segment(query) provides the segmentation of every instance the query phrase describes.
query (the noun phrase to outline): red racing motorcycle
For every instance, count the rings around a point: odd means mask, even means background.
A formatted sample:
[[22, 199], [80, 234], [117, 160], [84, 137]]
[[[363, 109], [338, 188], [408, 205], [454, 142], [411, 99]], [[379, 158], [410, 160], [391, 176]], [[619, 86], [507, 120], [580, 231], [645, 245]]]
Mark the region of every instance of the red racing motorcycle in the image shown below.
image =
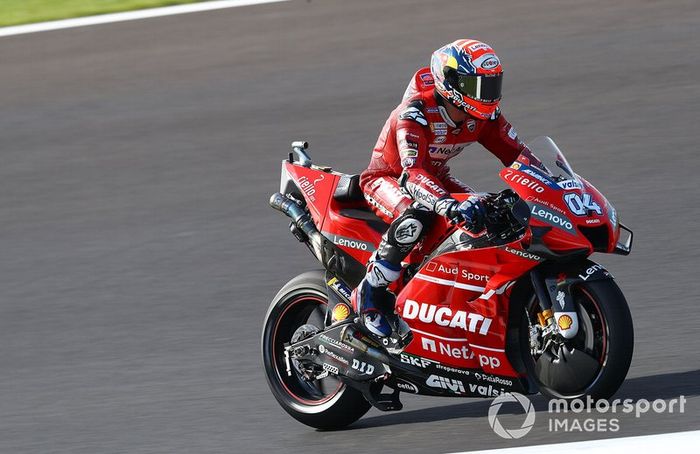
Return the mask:
[[[491, 398], [503, 393], [542, 394], [554, 398], [608, 398], [616, 392], [626, 377], [633, 353], [633, 326], [626, 299], [608, 271], [587, 258], [594, 252], [630, 254], [633, 232], [619, 222], [616, 210], [596, 188], [574, 172], [552, 139], [540, 136], [499, 176], [511, 188], [485, 196], [487, 211], [485, 232], [475, 235], [441, 217], [405, 261], [401, 278], [390, 288], [396, 296], [396, 312], [407, 322], [411, 333], [396, 333], [380, 342], [364, 331], [350, 302], [351, 291], [365, 275], [365, 265], [388, 226], [367, 207], [356, 175], [346, 175], [312, 163], [303, 141], [292, 143], [293, 153], [282, 163], [281, 188], [270, 200], [271, 206], [291, 218], [290, 231], [299, 242], [305, 243], [324, 268], [298, 275], [286, 284], [273, 299], [266, 316], [262, 336], [262, 355], [269, 387], [284, 410], [304, 424], [321, 429], [341, 428], [359, 419], [372, 406], [384, 411], [401, 410], [400, 392], [438, 396]], [[452, 194], [460, 201], [469, 194]]]

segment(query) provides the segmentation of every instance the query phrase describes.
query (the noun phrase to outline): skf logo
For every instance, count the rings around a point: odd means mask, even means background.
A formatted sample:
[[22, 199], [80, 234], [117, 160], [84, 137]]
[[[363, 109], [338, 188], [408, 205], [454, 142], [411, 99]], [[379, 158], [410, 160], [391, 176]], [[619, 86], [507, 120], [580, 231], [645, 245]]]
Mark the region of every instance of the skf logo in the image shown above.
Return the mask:
[[401, 362], [417, 367], [421, 368], [425, 368], [431, 365], [433, 361], [418, 357], [410, 355], [405, 354], [401, 353], [400, 358]]

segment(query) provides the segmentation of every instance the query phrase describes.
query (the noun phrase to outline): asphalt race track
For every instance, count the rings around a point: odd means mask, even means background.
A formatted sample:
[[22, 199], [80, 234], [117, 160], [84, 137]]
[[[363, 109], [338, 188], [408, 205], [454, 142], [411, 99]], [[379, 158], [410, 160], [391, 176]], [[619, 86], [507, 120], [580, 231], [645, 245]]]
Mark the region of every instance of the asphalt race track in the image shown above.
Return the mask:
[[[53, 453], [444, 452], [700, 429], [699, 278], [698, 127], [700, 91], [700, 9], [697, 2], [592, 1], [482, 2], [471, 8], [464, 1], [296, 1], [2, 38], [0, 50], [0, 453]], [[589, 178], [618, 207], [621, 219], [635, 231], [635, 249], [629, 257], [597, 256], [615, 275], [630, 303], [636, 330], [635, 355], [629, 377], [618, 398], [688, 398], [684, 414], [622, 416], [618, 433], [549, 433], [544, 399], [534, 398], [539, 417], [532, 432], [518, 441], [499, 439], [486, 420], [489, 400], [404, 397], [403, 412], [387, 414], [374, 410], [347, 431], [317, 433], [284, 414], [267, 388], [258, 351], [262, 320], [270, 299], [288, 279], [316, 264], [287, 231], [287, 220], [267, 206], [268, 195], [278, 189], [279, 165], [293, 139], [308, 139], [314, 161], [351, 173], [361, 171], [387, 114], [399, 100], [409, 78], [441, 44], [469, 35], [493, 44], [506, 68], [504, 111], [525, 140], [547, 133], [556, 139], [577, 172]], [[481, 190], [499, 190], [498, 162], [476, 144], [452, 163], [453, 172]]]

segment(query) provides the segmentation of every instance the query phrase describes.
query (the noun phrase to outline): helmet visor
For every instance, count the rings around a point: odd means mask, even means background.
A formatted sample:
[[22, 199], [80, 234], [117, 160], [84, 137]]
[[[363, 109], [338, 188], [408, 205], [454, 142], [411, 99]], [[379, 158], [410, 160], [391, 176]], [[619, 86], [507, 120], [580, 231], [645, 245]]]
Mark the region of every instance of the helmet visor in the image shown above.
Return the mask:
[[457, 90], [463, 95], [475, 100], [483, 102], [494, 102], [500, 100], [501, 96], [502, 77], [502, 73], [495, 75], [458, 75], [457, 84]]

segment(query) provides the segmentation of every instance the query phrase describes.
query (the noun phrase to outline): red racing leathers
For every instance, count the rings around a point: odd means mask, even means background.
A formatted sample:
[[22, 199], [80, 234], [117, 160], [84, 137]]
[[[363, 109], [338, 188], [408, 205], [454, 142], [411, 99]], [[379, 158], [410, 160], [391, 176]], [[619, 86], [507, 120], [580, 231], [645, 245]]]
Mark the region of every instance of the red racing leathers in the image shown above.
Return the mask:
[[[498, 111], [488, 120], [481, 120], [470, 117], [459, 125], [454, 124], [434, 95], [434, 83], [429, 68], [423, 68], [415, 74], [405, 93], [402, 103], [392, 112], [383, 129], [374, 148], [369, 166], [361, 175], [360, 184], [367, 200], [377, 214], [385, 221], [390, 223], [415, 201], [443, 216], [453, 199], [448, 195], [452, 192], [473, 192], [471, 188], [450, 175], [446, 163], [473, 142], [479, 142], [507, 166], [513, 162], [525, 146], [518, 138], [515, 130]], [[402, 185], [398, 180], [402, 177]]]

